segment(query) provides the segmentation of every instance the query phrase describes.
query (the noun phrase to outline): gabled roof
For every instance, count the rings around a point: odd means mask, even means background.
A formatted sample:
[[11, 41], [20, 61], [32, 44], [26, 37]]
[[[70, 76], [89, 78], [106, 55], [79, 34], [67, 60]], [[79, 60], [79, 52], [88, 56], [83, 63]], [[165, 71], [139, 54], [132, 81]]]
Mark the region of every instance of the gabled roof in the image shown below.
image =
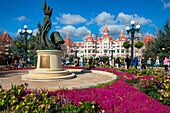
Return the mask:
[[94, 41], [94, 38], [92, 36], [91, 31], [89, 31], [89, 36], [83, 41]]
[[127, 39], [124, 35], [123, 30], [121, 30], [120, 37], [116, 40], [127, 40]]
[[153, 37], [148, 33], [145, 37], [143, 41], [144, 43], [145, 44], [150, 41], [153, 40]]
[[107, 25], [105, 25], [105, 28], [103, 32], [109, 32]]
[[13, 40], [7, 32], [6, 31], [1, 35], [0, 40], [6, 42], [12, 42]]
[[71, 41], [71, 40], [69, 36], [67, 36], [64, 40], [66, 45], [70, 45], [68, 46], [73, 45], [75, 44]]

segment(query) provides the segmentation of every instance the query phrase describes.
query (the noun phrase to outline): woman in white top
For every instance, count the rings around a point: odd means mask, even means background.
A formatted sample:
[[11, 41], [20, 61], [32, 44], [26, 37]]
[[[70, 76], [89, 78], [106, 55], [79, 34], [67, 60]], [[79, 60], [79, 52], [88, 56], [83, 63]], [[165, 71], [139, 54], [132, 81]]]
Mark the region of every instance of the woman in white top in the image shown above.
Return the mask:
[[80, 62], [81, 67], [83, 67], [83, 57], [81, 55]]
[[155, 64], [155, 68], [157, 68], [158, 70], [159, 64], [159, 58], [157, 58]]

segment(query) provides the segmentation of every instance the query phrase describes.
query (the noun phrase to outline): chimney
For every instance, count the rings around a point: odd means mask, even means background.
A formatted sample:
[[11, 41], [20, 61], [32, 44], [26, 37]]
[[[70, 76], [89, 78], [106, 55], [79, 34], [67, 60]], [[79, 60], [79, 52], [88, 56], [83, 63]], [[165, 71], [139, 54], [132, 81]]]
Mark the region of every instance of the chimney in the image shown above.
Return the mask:
[[95, 39], [97, 42], [97, 32], [95, 35]]

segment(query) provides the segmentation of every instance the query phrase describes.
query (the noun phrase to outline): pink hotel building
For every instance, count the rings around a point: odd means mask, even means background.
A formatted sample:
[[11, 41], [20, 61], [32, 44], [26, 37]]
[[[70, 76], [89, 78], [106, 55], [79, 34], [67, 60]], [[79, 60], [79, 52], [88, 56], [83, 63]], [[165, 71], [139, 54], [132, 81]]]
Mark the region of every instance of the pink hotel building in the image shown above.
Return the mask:
[[[109, 35], [109, 31], [107, 25], [105, 27], [103, 36], [101, 36], [98, 40], [97, 35], [96, 33], [95, 38], [95, 40], [92, 36], [91, 32], [89, 32], [89, 34], [87, 38], [82, 42], [72, 42], [70, 38], [68, 36], [64, 39], [67, 50], [67, 55], [72, 56], [70, 55], [75, 55], [74, 49], [77, 47], [78, 50], [77, 55], [79, 57], [83, 56], [87, 58], [90, 57], [94, 57], [111, 56], [111, 52], [110, 49], [113, 48], [113, 57], [115, 58], [119, 57], [123, 58], [122, 57], [126, 58], [127, 53], [130, 57], [131, 55], [131, 48], [127, 49], [124, 48], [123, 45], [124, 42], [128, 40], [127, 39], [124, 35], [123, 30], [121, 30], [120, 37], [118, 39], [114, 39]], [[143, 56], [142, 55], [142, 50], [146, 47], [142, 47], [141, 49], [138, 49], [134, 47], [134, 56], [139, 57]], [[144, 39], [143, 41], [146, 45], [147, 41], [152, 40], [152, 36], [148, 34], [147, 34]]]

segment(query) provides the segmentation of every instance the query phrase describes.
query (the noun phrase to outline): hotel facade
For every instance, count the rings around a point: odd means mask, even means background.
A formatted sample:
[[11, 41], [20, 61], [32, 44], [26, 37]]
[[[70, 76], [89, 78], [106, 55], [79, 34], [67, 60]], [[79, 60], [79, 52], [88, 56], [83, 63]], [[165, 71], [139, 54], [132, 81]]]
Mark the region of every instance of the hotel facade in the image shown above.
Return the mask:
[[[92, 37], [91, 30], [89, 33], [88, 37], [82, 42], [72, 42], [72, 40], [68, 36], [64, 39], [67, 50], [67, 55], [71, 56], [75, 56], [75, 52], [74, 51], [77, 46], [77, 56], [79, 57], [83, 56], [87, 58], [92, 57], [101, 57], [106, 56], [110, 57], [112, 53], [110, 52], [111, 48], [113, 48], [113, 57], [116, 58], [118, 57], [123, 58], [121, 57], [126, 58], [126, 54], [127, 55], [131, 56], [131, 46], [129, 49], [125, 49], [123, 46], [123, 43], [129, 40], [124, 36], [123, 30], [120, 31], [120, 37], [116, 39], [114, 39], [109, 35], [109, 31], [107, 25], [105, 25], [104, 34], [98, 40], [97, 34], [95, 34], [95, 38]], [[134, 57], [142, 57], [142, 52], [145, 48], [145, 46], [140, 49], [136, 49], [138, 48], [134, 47], [134, 54], [133, 52]], [[144, 39], [143, 41], [145, 45], [146, 44], [148, 40], [149, 41], [153, 39], [151, 35], [147, 34]], [[135, 45], [135, 40], [134, 43]]]

